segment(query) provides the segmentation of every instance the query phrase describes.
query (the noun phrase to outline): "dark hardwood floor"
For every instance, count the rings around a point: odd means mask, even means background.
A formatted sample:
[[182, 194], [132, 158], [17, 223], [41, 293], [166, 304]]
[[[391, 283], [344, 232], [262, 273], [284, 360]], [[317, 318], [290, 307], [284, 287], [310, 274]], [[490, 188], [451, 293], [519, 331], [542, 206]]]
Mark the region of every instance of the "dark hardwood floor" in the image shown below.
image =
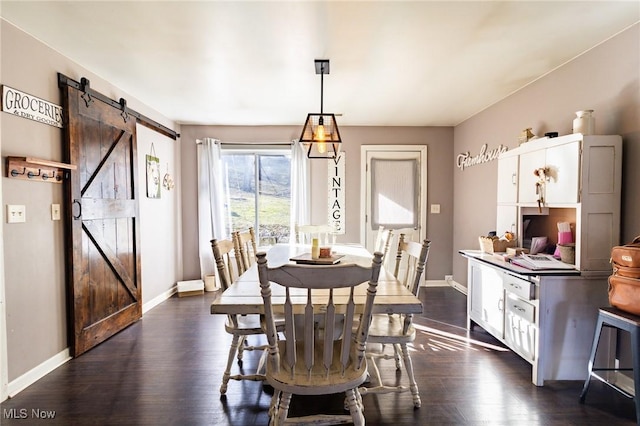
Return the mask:
[[[70, 425], [267, 425], [267, 413], [271, 395], [260, 382], [230, 382], [227, 397], [220, 398], [219, 387], [231, 338], [224, 332], [222, 316], [209, 315], [209, 306], [216, 294], [207, 293], [203, 296], [179, 298], [175, 296], [145, 314], [143, 319], [87, 353], [63, 365], [14, 397], [2, 403], [1, 425], [51, 424]], [[410, 393], [391, 395], [367, 395], [363, 398], [367, 423], [371, 425], [602, 425], [635, 424], [634, 402], [597, 382], [592, 383], [585, 405], [578, 401], [583, 382], [552, 382], [538, 388], [531, 383], [531, 366], [479, 328], [469, 333], [465, 330], [466, 296], [449, 287], [429, 287], [421, 289], [420, 296], [424, 302], [424, 314], [414, 319], [419, 329], [412, 357], [422, 400], [422, 408], [413, 409]], [[293, 397], [291, 415], [324, 411], [342, 413], [343, 396], [336, 395], [325, 397]], [[388, 381], [397, 380], [393, 361], [385, 361], [380, 369]], [[254, 369], [259, 357], [247, 352], [244, 367]]]

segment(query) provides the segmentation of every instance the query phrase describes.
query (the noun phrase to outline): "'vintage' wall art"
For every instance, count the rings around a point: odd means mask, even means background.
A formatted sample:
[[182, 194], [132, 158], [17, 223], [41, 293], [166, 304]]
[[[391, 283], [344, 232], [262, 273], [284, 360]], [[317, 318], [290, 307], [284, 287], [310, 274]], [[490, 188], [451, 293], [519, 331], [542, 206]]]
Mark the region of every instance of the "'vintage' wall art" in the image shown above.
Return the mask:
[[345, 234], [345, 154], [342, 150], [335, 159], [329, 159], [328, 164], [328, 223], [332, 225], [336, 234]]

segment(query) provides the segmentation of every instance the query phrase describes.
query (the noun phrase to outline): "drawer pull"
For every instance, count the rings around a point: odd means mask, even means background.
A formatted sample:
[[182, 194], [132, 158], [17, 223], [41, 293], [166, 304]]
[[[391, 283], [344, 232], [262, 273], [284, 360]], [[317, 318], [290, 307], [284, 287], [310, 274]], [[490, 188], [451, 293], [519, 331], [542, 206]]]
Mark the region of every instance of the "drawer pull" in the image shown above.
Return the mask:
[[516, 289], [520, 290], [522, 287], [519, 285], [512, 283], [510, 283], [510, 287], [511, 286]]
[[526, 312], [526, 309], [523, 308], [517, 305], [513, 305], [514, 309], [515, 309], [521, 312]]

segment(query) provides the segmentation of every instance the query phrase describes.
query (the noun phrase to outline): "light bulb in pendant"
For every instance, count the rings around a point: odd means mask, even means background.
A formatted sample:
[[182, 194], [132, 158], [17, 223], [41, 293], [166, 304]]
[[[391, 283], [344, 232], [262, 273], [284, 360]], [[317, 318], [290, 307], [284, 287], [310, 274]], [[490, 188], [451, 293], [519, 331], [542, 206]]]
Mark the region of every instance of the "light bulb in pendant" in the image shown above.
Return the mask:
[[326, 142], [325, 144], [326, 137], [323, 120], [323, 116], [320, 116], [317, 128], [314, 136], [314, 140], [318, 141], [317, 146], [318, 153], [322, 154], [326, 154]]

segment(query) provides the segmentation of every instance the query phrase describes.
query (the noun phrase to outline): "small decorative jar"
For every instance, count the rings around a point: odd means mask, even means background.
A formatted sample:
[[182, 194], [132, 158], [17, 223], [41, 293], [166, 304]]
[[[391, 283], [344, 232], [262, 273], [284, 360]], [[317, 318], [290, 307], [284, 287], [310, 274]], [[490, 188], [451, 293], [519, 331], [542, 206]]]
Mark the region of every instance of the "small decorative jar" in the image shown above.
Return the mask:
[[594, 110], [583, 110], [576, 112], [577, 117], [573, 121], [573, 133], [580, 133], [584, 135], [591, 135], [595, 133], [595, 119], [592, 114]]

